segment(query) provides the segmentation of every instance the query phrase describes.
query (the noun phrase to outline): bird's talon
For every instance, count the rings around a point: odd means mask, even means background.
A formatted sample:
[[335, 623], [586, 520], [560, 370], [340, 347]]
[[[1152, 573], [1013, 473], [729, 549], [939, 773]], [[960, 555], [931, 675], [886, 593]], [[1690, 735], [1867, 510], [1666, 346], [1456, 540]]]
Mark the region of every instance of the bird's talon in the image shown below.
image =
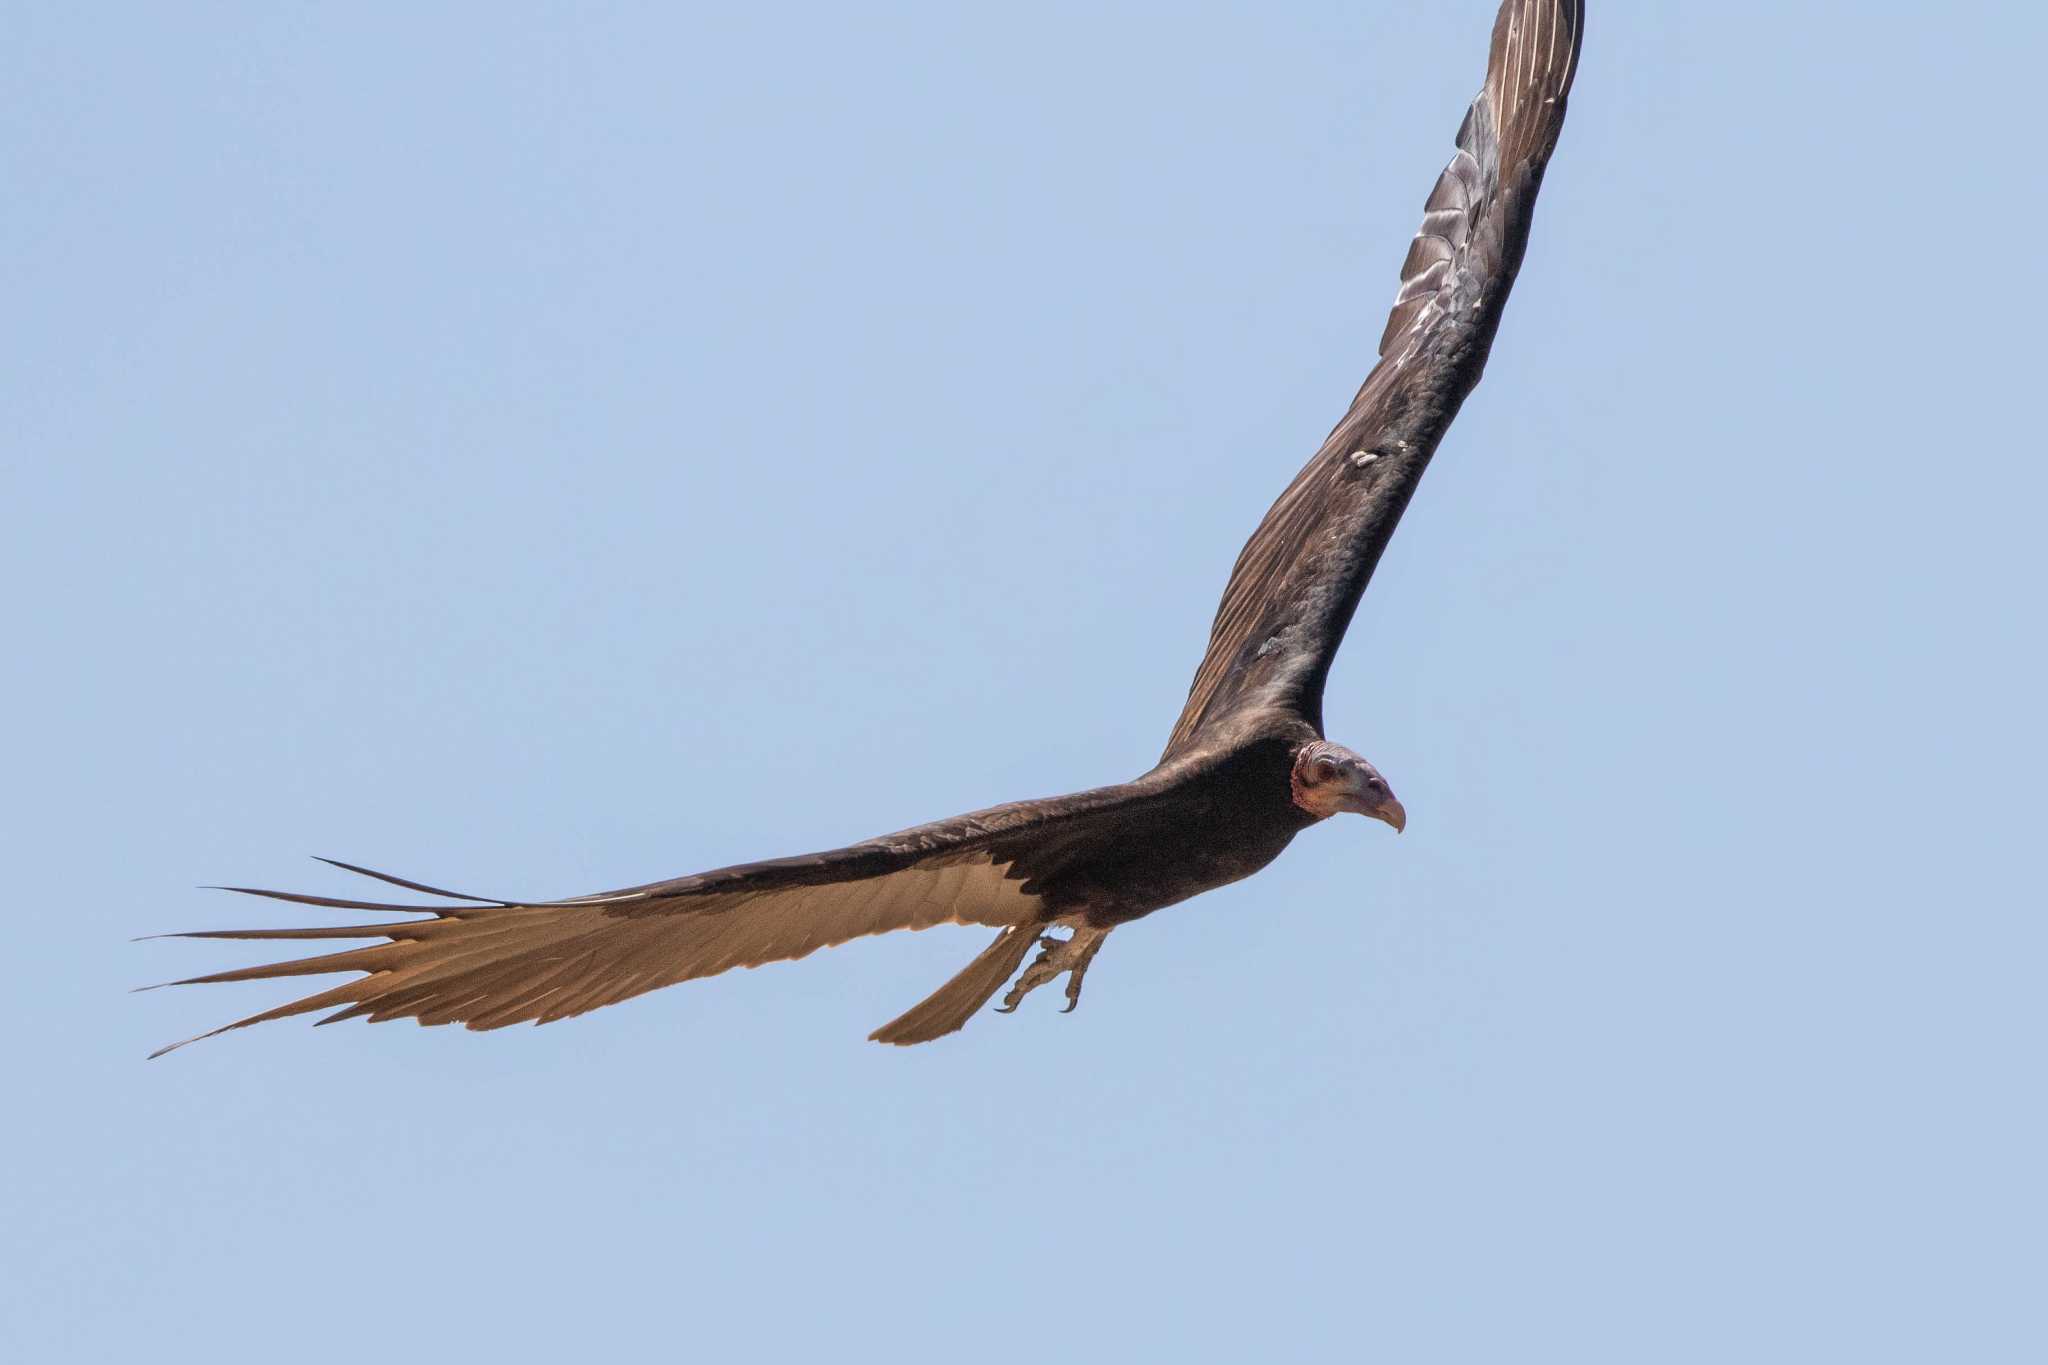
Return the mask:
[[1082, 979], [1108, 933], [1108, 929], [1074, 928], [1065, 939], [1048, 932], [1039, 936], [1041, 951], [1006, 993], [996, 1012], [1008, 1014], [1015, 1012], [1026, 996], [1039, 987], [1064, 974], [1068, 976], [1066, 991], [1067, 1003], [1060, 1013], [1071, 1013], [1078, 1005]]

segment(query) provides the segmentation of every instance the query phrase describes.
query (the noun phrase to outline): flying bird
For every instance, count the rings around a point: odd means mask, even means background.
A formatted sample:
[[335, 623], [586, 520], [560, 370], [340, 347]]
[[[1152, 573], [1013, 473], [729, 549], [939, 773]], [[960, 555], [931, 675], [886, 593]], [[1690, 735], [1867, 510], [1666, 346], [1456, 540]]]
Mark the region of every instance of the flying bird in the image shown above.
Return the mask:
[[207, 931], [173, 938], [374, 941], [364, 946], [191, 978], [184, 985], [360, 972], [343, 982], [212, 1031], [330, 1009], [322, 1023], [357, 1017], [486, 1028], [567, 1018], [683, 981], [802, 956], [863, 936], [953, 923], [994, 929], [993, 942], [929, 997], [869, 1036], [883, 1044], [919, 1044], [957, 1031], [1008, 983], [1002, 1012], [1061, 975], [1071, 1011], [1090, 967], [1114, 928], [1261, 870], [1307, 827], [1348, 812], [1404, 829], [1407, 812], [1373, 764], [1324, 735], [1322, 698], [1331, 663], [1371, 574], [1442, 437], [1480, 376], [1524, 255], [1538, 189], [1561, 128], [1582, 42], [1583, 0], [1505, 0], [1493, 26], [1485, 80], [1457, 132], [1456, 152], [1430, 192], [1370, 374], [1326, 441], [1268, 511], [1233, 566], [1188, 698], [1156, 767], [1127, 783], [980, 810], [822, 853], [763, 861], [600, 894], [534, 903], [472, 896], [343, 863], [335, 866], [441, 901], [410, 905], [246, 888], [227, 889], [304, 905], [417, 917], [363, 924]]

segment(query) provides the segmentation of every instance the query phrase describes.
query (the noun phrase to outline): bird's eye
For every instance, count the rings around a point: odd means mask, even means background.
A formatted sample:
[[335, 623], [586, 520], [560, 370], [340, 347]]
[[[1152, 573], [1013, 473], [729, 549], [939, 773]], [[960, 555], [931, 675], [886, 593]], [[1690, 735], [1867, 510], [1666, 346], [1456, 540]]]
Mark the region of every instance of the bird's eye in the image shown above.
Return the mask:
[[1317, 759], [1314, 768], [1316, 780], [1325, 782], [1333, 780], [1338, 776], [1339, 770], [1338, 765], [1332, 760], [1327, 758]]

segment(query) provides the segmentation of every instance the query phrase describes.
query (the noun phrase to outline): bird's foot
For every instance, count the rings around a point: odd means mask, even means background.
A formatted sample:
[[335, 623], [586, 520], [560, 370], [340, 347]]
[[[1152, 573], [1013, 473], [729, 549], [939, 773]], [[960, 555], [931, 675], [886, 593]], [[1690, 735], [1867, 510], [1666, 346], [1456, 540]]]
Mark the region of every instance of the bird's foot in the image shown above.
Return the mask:
[[1076, 925], [1065, 940], [1049, 934], [1040, 935], [1040, 953], [1005, 995], [998, 1012], [1013, 1013], [1030, 992], [1063, 974], [1069, 977], [1065, 992], [1068, 1003], [1062, 1013], [1071, 1012], [1078, 1004], [1085, 974], [1110, 930]]

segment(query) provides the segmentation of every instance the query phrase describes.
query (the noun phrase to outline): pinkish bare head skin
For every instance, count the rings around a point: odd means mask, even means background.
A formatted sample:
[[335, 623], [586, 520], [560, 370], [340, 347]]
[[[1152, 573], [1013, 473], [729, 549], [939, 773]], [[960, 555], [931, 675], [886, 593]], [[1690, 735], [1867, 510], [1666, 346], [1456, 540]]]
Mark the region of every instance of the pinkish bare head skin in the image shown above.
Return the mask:
[[1398, 832], [1406, 827], [1406, 811], [1377, 770], [1360, 755], [1340, 744], [1321, 739], [1306, 745], [1297, 752], [1292, 772], [1292, 798], [1295, 804], [1320, 819], [1346, 811], [1384, 821]]

